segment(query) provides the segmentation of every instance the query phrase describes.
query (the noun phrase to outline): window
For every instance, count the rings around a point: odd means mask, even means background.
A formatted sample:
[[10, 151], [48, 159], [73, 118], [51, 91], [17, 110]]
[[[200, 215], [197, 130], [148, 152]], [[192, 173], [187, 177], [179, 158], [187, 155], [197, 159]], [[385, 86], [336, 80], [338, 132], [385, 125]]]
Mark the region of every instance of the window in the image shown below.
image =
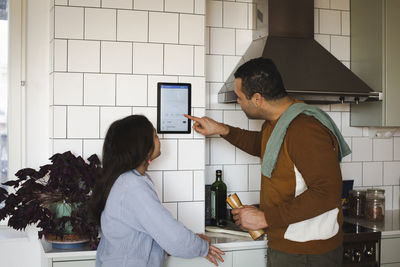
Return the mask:
[[8, 56], [9, 52], [8, 50], [9, 44], [8, 40], [9, 32], [8, 7], [8, 0], [0, 0], [0, 184], [8, 180], [8, 134], [7, 136], [8, 128], [8, 87]]

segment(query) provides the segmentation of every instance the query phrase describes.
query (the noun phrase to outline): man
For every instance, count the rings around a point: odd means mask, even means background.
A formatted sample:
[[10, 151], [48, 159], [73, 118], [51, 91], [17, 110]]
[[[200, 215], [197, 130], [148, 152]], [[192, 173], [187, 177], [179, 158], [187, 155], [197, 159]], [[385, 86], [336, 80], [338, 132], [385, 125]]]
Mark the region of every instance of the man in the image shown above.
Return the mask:
[[[249, 230], [265, 229], [268, 239], [268, 267], [315, 266], [321, 267], [342, 266], [342, 232], [341, 227], [343, 219], [341, 204], [342, 177], [339, 163], [342, 135], [336, 132], [325, 126], [320, 118], [311, 112], [317, 108], [290, 99], [285, 91], [281, 77], [273, 62], [269, 59], [259, 58], [249, 61], [239, 67], [235, 74], [235, 91], [238, 103], [249, 119], [261, 119], [265, 120], [260, 132], [241, 129], [217, 122], [207, 117], [200, 118], [184, 115], [195, 122], [193, 126], [195, 131], [206, 136], [218, 134], [235, 146], [254, 156], [258, 156], [263, 160], [261, 180], [260, 209], [250, 206], [231, 210], [237, 225]], [[264, 161], [271, 161], [273, 150], [268, 148], [264, 155], [269, 140], [278, 121], [282, 124], [297, 104], [305, 111], [292, 116], [280, 134], [282, 138], [276, 151], [276, 162], [272, 160], [272, 169], [264, 169]], [[325, 113], [318, 109], [318, 113], [328, 117]], [[310, 109], [311, 113], [306, 112]]]

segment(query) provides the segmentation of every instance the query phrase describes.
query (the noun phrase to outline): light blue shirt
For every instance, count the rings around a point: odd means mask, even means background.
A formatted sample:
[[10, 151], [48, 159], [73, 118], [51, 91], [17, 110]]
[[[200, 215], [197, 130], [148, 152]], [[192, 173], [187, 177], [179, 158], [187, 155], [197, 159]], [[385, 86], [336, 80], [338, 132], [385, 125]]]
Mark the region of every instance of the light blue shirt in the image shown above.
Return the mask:
[[96, 257], [96, 267], [162, 267], [165, 257], [165, 251], [171, 255], [184, 258], [204, 257], [208, 254], [209, 244], [191, 231], [187, 229], [184, 225], [173, 218], [169, 211], [164, 208], [157, 195], [153, 185], [151, 179], [147, 174], [143, 176], [135, 170], [121, 174], [113, 185], [109, 195], [104, 209], [101, 215], [101, 226], [102, 234]]

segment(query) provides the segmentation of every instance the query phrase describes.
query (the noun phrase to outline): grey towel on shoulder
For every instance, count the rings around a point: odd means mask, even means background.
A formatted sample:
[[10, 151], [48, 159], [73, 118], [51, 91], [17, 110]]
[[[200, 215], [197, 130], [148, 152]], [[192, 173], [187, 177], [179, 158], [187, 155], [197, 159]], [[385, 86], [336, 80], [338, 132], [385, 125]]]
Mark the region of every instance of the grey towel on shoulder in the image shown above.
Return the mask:
[[350, 154], [351, 150], [334, 122], [327, 113], [316, 107], [302, 103], [295, 103], [290, 106], [281, 116], [278, 121], [267, 143], [263, 158], [261, 169], [263, 175], [270, 178], [275, 166], [279, 153], [282, 144], [288, 127], [294, 118], [295, 119], [299, 114], [303, 113], [307, 115], [315, 117], [317, 119], [335, 135], [339, 145], [339, 151], [338, 158], [339, 162], [346, 156]]

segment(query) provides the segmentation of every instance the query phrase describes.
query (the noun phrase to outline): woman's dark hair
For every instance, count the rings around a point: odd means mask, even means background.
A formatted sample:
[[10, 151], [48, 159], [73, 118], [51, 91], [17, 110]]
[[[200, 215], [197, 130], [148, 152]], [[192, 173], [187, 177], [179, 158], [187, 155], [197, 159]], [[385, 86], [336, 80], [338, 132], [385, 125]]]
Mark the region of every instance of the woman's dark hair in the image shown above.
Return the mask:
[[259, 57], [261, 58], [256, 58], [249, 61], [240, 66], [234, 74], [235, 78], [242, 78], [242, 89], [248, 100], [256, 93], [260, 93], [265, 99], [270, 100], [276, 100], [287, 96], [281, 76], [275, 64], [271, 59], [265, 58]]
[[121, 174], [130, 170], [137, 168], [143, 161], [147, 161], [154, 149], [154, 139], [153, 141], [154, 129], [152, 124], [145, 116], [139, 115], [132, 115], [116, 121], [112, 123], [108, 130], [103, 144], [102, 161], [102, 172], [100, 177], [96, 182], [93, 192], [92, 199], [90, 204], [93, 217], [100, 224], [100, 217], [111, 189], [114, 183]]

